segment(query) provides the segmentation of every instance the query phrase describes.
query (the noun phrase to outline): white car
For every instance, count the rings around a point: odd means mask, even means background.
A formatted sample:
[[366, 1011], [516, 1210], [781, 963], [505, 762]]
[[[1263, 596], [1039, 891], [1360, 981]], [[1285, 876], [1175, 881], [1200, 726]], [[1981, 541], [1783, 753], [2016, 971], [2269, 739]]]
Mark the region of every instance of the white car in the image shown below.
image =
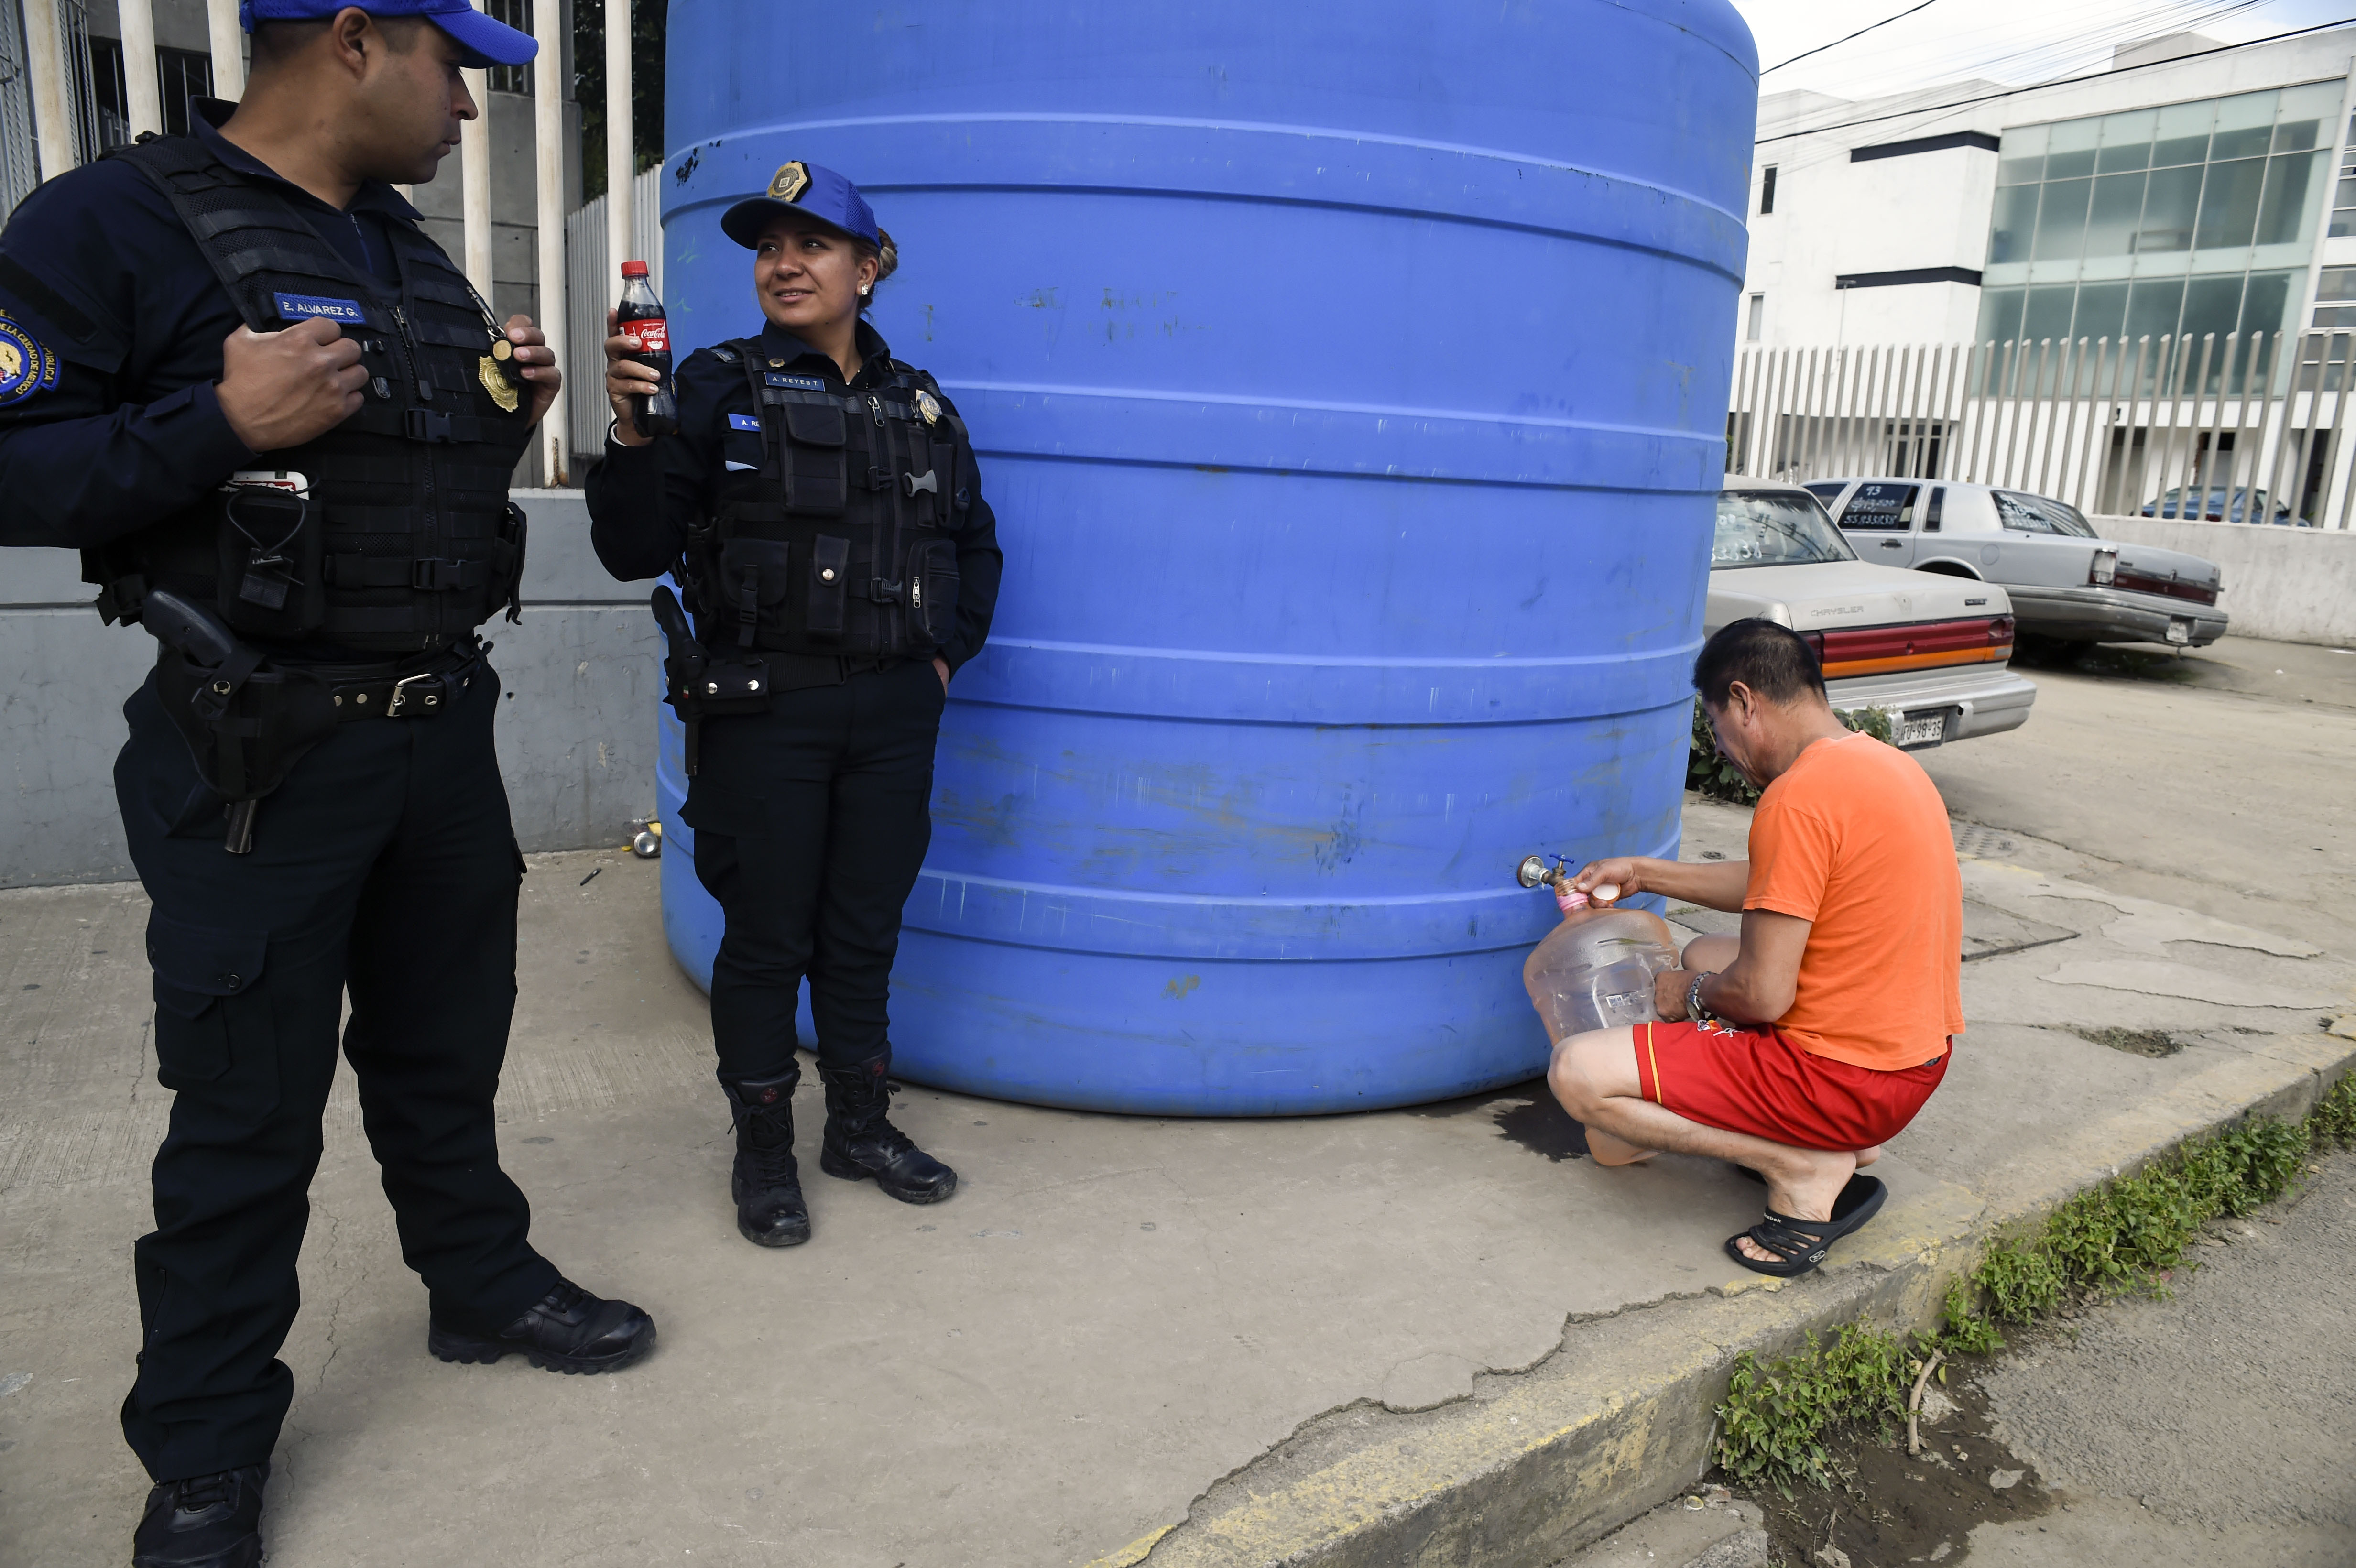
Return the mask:
[[1745, 481], [1723, 489], [1719, 503], [1706, 613], [1706, 632], [1751, 615], [1793, 627], [1817, 647], [1832, 704], [1840, 709], [1878, 708], [1891, 714], [1893, 742], [1912, 750], [2017, 728], [2028, 719], [2037, 688], [2008, 667], [2016, 631], [2011, 603], [2003, 586], [1968, 579], [1921, 573], [1860, 560], [1815, 495], [1796, 485]]
[[2226, 634], [2229, 618], [2216, 606], [2222, 589], [2221, 569], [2202, 557], [2153, 546], [2104, 541], [2082, 512], [2057, 499], [1969, 483], [1882, 477], [1815, 481], [1805, 486], [1818, 496], [1862, 558], [1879, 563], [2002, 583], [2011, 597], [2022, 642], [2041, 641], [2050, 652], [2083, 651], [2095, 643], [2147, 642], [2201, 647]]

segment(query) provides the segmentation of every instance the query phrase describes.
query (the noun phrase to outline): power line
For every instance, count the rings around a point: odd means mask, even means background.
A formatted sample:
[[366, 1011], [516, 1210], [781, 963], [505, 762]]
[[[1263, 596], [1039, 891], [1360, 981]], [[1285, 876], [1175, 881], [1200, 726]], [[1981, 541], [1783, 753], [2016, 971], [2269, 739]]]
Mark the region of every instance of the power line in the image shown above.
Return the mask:
[[1926, 8], [1937, 0], [1922, 0], [1905, 11], [1873, 23], [1848, 35], [1765, 69], [1760, 73], [1761, 77], [1821, 53]]
[[2022, 86], [1914, 109], [1816, 126], [1756, 139], [1756, 145], [1966, 106], [2028, 92], [2097, 80], [2124, 73], [2283, 40], [2308, 34], [2356, 25], [2354, 16], [2242, 42], [2219, 46], [2169, 58]]

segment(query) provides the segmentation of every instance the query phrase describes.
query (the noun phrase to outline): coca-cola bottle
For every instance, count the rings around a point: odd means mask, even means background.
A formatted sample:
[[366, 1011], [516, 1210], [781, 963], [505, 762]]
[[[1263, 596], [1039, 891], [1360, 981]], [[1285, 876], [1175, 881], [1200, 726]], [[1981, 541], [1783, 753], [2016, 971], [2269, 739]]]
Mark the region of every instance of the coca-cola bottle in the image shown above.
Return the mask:
[[649, 283], [648, 264], [642, 261], [625, 261], [621, 265], [623, 290], [617, 311], [617, 330], [631, 344], [630, 360], [655, 369], [661, 379], [657, 392], [630, 398], [633, 426], [641, 436], [649, 438], [675, 433], [678, 428], [676, 401], [671, 381], [672, 357], [664, 307]]

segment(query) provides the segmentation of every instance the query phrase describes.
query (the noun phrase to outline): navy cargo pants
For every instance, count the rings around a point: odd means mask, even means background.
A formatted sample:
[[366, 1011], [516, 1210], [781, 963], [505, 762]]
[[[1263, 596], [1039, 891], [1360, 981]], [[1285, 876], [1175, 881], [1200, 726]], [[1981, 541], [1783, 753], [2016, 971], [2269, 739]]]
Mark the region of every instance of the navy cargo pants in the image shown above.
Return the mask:
[[697, 877], [724, 911], [724, 930], [715, 960], [710, 1002], [722, 1082], [797, 1079], [795, 1018], [800, 984], [808, 976], [822, 1069], [851, 1068], [888, 1061], [888, 995], [903, 914], [930, 840], [930, 786], [946, 694], [929, 660], [918, 659], [851, 675], [841, 684], [776, 693], [767, 712], [708, 720], [701, 728], [699, 768], [681, 814], [694, 830]]
[[493, 1332], [542, 1297], [559, 1276], [528, 1244], [529, 1205], [498, 1165], [492, 1110], [515, 999], [516, 923], [520, 862], [493, 745], [499, 682], [479, 664], [465, 689], [435, 718], [347, 722], [304, 758], [260, 807], [253, 852], [233, 857], [223, 849], [223, 803], [200, 780], [186, 742], [165, 719], [152, 679], [124, 705], [131, 733], [114, 773], [131, 856], [154, 905], [146, 941], [155, 978], [157, 1077], [177, 1094], [153, 1173], [155, 1226], [134, 1249], [144, 1349], [122, 1418], [128, 1441], [154, 1478], [166, 1481], [269, 1460], [292, 1395], [292, 1373], [276, 1358], [299, 1306], [296, 1269], [347, 991], [352, 1012], [342, 1039], [407, 1264], [424, 1280], [435, 1317]]

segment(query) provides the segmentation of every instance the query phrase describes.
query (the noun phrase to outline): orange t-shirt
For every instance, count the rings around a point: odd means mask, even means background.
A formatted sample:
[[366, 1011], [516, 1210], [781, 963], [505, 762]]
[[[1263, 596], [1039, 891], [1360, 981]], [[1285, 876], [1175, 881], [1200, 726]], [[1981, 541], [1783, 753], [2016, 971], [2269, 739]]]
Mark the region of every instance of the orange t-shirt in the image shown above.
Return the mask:
[[1750, 830], [1750, 872], [1743, 906], [1810, 920], [1794, 1003], [1775, 1026], [1809, 1052], [1868, 1069], [1891, 1072], [1922, 1065], [1943, 1055], [1965, 1025], [1960, 1000], [1961, 881], [1949, 820], [1937, 789], [1912, 757], [1861, 733], [1814, 741], [1762, 794]]

